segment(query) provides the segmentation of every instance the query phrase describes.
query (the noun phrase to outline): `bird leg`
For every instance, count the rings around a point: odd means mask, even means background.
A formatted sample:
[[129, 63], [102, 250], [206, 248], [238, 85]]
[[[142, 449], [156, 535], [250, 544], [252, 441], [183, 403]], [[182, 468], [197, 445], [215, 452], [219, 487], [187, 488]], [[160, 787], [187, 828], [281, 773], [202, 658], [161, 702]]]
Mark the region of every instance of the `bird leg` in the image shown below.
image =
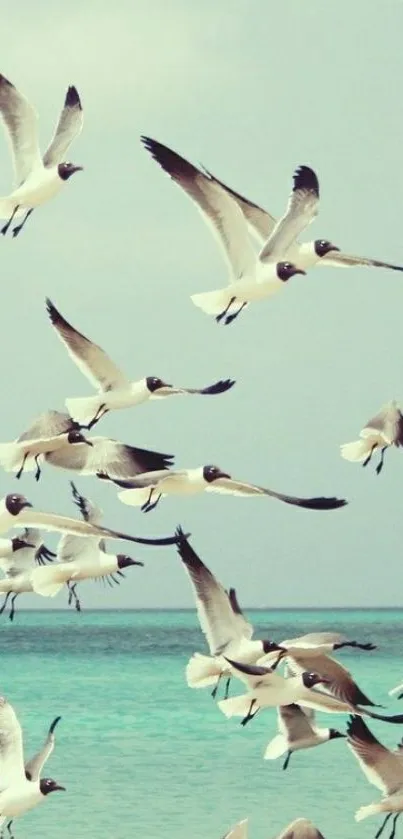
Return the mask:
[[12, 826], [13, 821], [12, 819], [7, 823], [6, 828], [8, 831], [10, 839], [14, 839], [13, 834], [11, 830], [11, 826]]
[[387, 823], [393, 814], [391, 812], [386, 815], [386, 816], [380, 827], [375, 835], [374, 839], [379, 839]]
[[103, 402], [99, 407], [95, 415], [88, 424], [79, 424], [80, 429], [91, 430], [94, 425], [107, 413], [110, 411]]
[[229, 325], [234, 319], [236, 319], [243, 309], [247, 304], [246, 300], [235, 313], [231, 315], [228, 315], [225, 320], [225, 325]]
[[379, 475], [383, 467], [384, 459], [385, 452], [388, 447], [389, 446], [383, 446], [381, 450], [381, 456], [380, 461], [377, 466], [376, 469], [376, 473]]
[[224, 698], [227, 699], [229, 695], [229, 689], [231, 680], [231, 676], [229, 676], [226, 681], [225, 691]]
[[15, 477], [18, 479], [20, 479], [22, 474], [23, 473], [26, 461], [29, 455], [29, 452], [26, 452], [23, 459], [21, 466], [17, 473]]
[[366, 459], [363, 461], [362, 466], [365, 467], [368, 465], [376, 448], [377, 448], [377, 443], [372, 446], [370, 451]]
[[146, 502], [141, 506], [141, 510], [146, 513], [150, 511], [155, 508], [160, 500], [161, 496], [161, 492], [157, 497], [156, 499], [151, 505], [151, 501], [154, 491], [155, 493], [155, 487], [152, 487], [150, 491], [149, 496]]
[[12, 598], [11, 603], [11, 607], [9, 615], [9, 620], [12, 621], [14, 620], [15, 608], [15, 601], [18, 596], [18, 593], [15, 593]]
[[18, 225], [13, 228], [12, 233], [13, 237], [15, 238], [20, 232], [24, 226], [29, 217], [32, 213], [34, 208], [30, 208], [27, 212], [21, 224]]
[[38, 461], [39, 455], [36, 455], [35, 458], [36, 467], [35, 478], [38, 482], [41, 474], [41, 468]]
[[211, 693], [211, 696], [215, 699], [216, 697], [220, 681], [222, 677], [223, 673], [221, 671], [220, 673], [217, 680], [215, 685]]
[[230, 299], [230, 300], [228, 304], [224, 310], [218, 315], [217, 315], [215, 319], [218, 324], [227, 314], [231, 306], [234, 302], [235, 302], [236, 298], [235, 296]]
[[0, 232], [4, 235], [6, 234], [13, 220], [15, 215], [19, 209], [19, 205], [17, 205], [13, 210], [12, 214], [7, 223], [2, 227]]
[[287, 753], [286, 758], [283, 765], [282, 769], [285, 770], [287, 769], [291, 756], [292, 752], [290, 749]]
[[11, 591], [8, 591], [6, 595], [2, 605], [0, 609], [0, 613], [1, 615], [4, 611], [6, 607], [8, 600], [11, 595]]
[[80, 601], [76, 592], [77, 583], [72, 584], [68, 580], [67, 585], [69, 592], [68, 605], [71, 605], [73, 598], [74, 600], [74, 604], [76, 611], [81, 612], [81, 606]]
[[389, 839], [394, 839], [396, 830], [396, 824], [398, 819], [401, 814], [399, 811], [398, 813], [396, 813], [393, 819], [393, 822], [392, 831], [390, 835]]
[[247, 715], [242, 719], [241, 724], [243, 726], [244, 726], [258, 713], [259, 707], [253, 714], [252, 712], [253, 708], [256, 703], [256, 699], [252, 699]]

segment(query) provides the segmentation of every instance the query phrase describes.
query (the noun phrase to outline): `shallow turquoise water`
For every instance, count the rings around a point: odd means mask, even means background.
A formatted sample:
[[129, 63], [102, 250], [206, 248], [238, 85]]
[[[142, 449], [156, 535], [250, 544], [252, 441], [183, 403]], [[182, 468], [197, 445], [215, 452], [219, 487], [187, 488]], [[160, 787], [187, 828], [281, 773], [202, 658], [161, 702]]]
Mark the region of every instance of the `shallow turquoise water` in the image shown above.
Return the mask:
[[[52, 718], [61, 713], [56, 746], [46, 772], [66, 786], [68, 792], [51, 795], [43, 805], [14, 824], [17, 837], [60, 837], [64, 839], [98, 837], [160, 839], [219, 839], [234, 822], [249, 817], [251, 839], [268, 839], [298, 815], [311, 818], [328, 839], [359, 839], [373, 836], [379, 824], [378, 818], [355, 824], [353, 816], [359, 806], [378, 799], [378, 791], [367, 783], [343, 739], [294, 755], [286, 772], [281, 771], [281, 762], [262, 761], [263, 750], [276, 727], [276, 712], [268, 709], [243, 730], [237, 719], [228, 720], [218, 711], [207, 690], [188, 690], [183, 673], [189, 655], [206, 649], [194, 612], [34, 612], [18, 612], [14, 624], [2, 620], [2, 691], [14, 704], [23, 725], [27, 755], [38, 747]], [[379, 647], [374, 653], [342, 652], [339, 658], [351, 668], [361, 687], [376, 702], [385, 703], [392, 713], [403, 712], [403, 702], [389, 702], [386, 691], [403, 678], [403, 624], [401, 611], [249, 612], [258, 636], [279, 639], [319, 628], [339, 630], [358, 640], [370, 640]], [[389, 746], [403, 737], [403, 727], [377, 722], [369, 726]], [[346, 717], [339, 715], [321, 715], [323, 723], [344, 729]]]

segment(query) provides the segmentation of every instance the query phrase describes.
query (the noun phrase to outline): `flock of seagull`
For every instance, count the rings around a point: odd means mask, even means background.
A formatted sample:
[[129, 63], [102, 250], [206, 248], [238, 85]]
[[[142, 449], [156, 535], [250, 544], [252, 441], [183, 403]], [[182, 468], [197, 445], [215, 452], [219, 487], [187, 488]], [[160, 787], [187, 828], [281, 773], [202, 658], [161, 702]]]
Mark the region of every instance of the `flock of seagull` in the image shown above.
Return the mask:
[[[379, 801], [359, 808], [356, 820], [385, 813], [377, 838], [393, 816], [392, 839], [403, 807], [403, 745], [391, 752], [375, 738], [362, 717], [403, 725], [403, 713], [391, 716], [374, 711], [375, 704], [360, 688], [349, 671], [331, 654], [348, 647], [370, 652], [375, 646], [326, 631], [283, 640], [253, 639], [253, 627], [244, 616], [234, 589], [226, 590], [197, 555], [181, 527], [170, 537], [136, 537], [101, 525], [103, 512], [71, 482], [72, 501], [78, 508], [81, 519], [35, 511], [26, 496], [11, 491], [0, 502], [0, 567], [4, 573], [0, 589], [5, 595], [0, 614], [10, 602], [9, 619], [14, 620], [16, 597], [29, 591], [50, 598], [66, 588], [69, 606], [82, 610], [77, 587], [84, 580], [105, 579], [111, 584], [120, 582], [126, 567], [144, 565], [140, 560], [107, 551], [107, 538], [154, 546], [175, 545], [193, 588], [200, 623], [209, 647], [209, 655], [194, 653], [185, 670], [190, 688], [210, 687], [215, 700], [223, 680], [226, 686], [217, 707], [227, 718], [240, 717], [243, 727], [266, 708], [277, 708], [277, 731], [264, 750], [266, 761], [284, 757], [283, 769], [288, 767], [293, 753], [344, 737], [367, 777], [384, 795]], [[235, 386], [231, 378], [200, 388], [175, 386], [151, 374], [133, 382], [100, 347], [73, 326], [48, 298], [45, 305], [49, 322], [73, 361], [97, 391], [90, 396], [65, 399], [66, 411], [46, 410], [16, 439], [0, 445], [0, 466], [18, 479], [31, 470], [38, 482], [44, 465], [93, 476], [117, 486], [120, 501], [149, 513], [166, 496], [194, 495], [204, 491], [242, 496], [268, 496], [291, 505], [318, 510], [343, 508], [347, 500], [324, 496], [301, 498], [239, 480], [214, 464], [180, 469], [173, 468], [174, 456], [88, 433], [109, 412], [176, 395], [216, 396]], [[301, 244], [298, 239], [318, 213], [319, 185], [316, 173], [309, 166], [300, 166], [293, 175], [293, 186], [284, 215], [277, 221], [268, 212], [225, 185], [207, 170], [197, 168], [171, 149], [148, 137], [141, 137], [144, 146], [158, 164], [195, 204], [224, 250], [229, 271], [228, 284], [221, 289], [193, 294], [193, 304], [225, 325], [232, 323], [248, 305], [280, 291], [288, 280], [318, 265], [337, 267], [369, 266], [403, 271], [403, 267], [372, 259], [348, 255], [326, 238]], [[71, 177], [83, 167], [64, 161], [68, 148], [83, 128], [83, 111], [77, 88], [69, 86], [53, 138], [44, 155], [39, 150], [36, 112], [22, 94], [0, 74], [0, 112], [11, 147], [16, 188], [0, 202], [0, 216], [7, 220], [0, 233], [18, 236], [35, 209], [54, 197]], [[42, 749], [28, 763], [24, 759], [21, 727], [11, 703], [0, 697], [0, 824], [11, 832], [12, 821], [40, 803], [51, 792], [65, 789], [54, 780], [40, 777], [54, 746], [54, 730], [61, 717], [54, 719]], [[382, 470], [386, 448], [403, 445], [403, 416], [396, 402], [390, 402], [360, 431], [359, 440], [340, 447], [343, 458], [368, 465], [376, 449], [380, 451], [377, 473]], [[306, 819], [296, 819], [277, 839], [324, 839], [318, 829]], [[346, 734], [334, 728], [318, 727], [314, 712], [350, 714]], [[242, 821], [226, 834], [226, 839], [247, 839], [247, 821]], [[43, 531], [60, 533], [56, 554], [45, 545]], [[246, 688], [242, 694], [230, 696], [231, 681], [240, 680]], [[403, 697], [403, 684], [389, 692]], [[17, 527], [18, 535], [6, 535]]]

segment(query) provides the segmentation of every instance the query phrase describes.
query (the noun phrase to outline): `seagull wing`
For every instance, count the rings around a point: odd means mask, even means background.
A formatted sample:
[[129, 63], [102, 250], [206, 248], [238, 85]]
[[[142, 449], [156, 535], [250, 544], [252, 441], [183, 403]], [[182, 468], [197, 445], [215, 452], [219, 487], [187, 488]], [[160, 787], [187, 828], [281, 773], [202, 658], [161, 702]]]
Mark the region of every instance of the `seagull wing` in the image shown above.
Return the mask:
[[395, 754], [385, 747], [377, 740], [364, 722], [361, 717], [352, 716], [349, 721], [347, 729], [348, 736], [347, 743], [360, 765], [369, 782], [377, 787], [386, 795], [390, 795], [403, 786], [403, 765], [401, 759]]
[[224, 588], [196, 554], [182, 530], [178, 528], [177, 535], [177, 543], [178, 551], [192, 584], [194, 591], [198, 616], [201, 628], [207, 639], [211, 655], [215, 655], [222, 652], [231, 641], [240, 640], [243, 636], [233, 612], [228, 595]]
[[247, 223], [251, 230], [260, 241], [266, 242], [276, 226], [276, 219], [265, 210], [245, 197], [233, 190], [221, 181], [216, 178], [213, 174], [203, 167], [204, 170], [210, 179], [223, 188], [236, 202], [240, 208], [245, 218]]
[[23, 508], [16, 519], [15, 525], [38, 527], [48, 531], [65, 532], [79, 535], [90, 536], [98, 535], [102, 537], [120, 539], [141, 544], [158, 545], [168, 545], [175, 544], [176, 540], [175, 536], [158, 538], [135, 537], [121, 532], [104, 527], [96, 526], [87, 522], [51, 513], [47, 513], [36, 511], [31, 508]]
[[349, 267], [354, 266], [377, 267], [400, 271], [403, 271], [403, 266], [396, 265], [373, 259], [349, 255], [338, 251], [330, 251], [321, 258], [320, 263], [322, 265], [333, 267]]
[[4, 76], [0, 74], [0, 113], [6, 128], [13, 159], [16, 185], [21, 185], [35, 168], [42, 166], [38, 140], [37, 117], [36, 112], [27, 100]]
[[323, 645], [329, 645], [342, 643], [346, 640], [346, 636], [341, 635], [340, 633], [324, 632], [313, 632], [291, 639], [286, 639], [280, 643], [286, 647], [295, 647], [310, 648], [314, 649]]
[[268, 240], [262, 249], [259, 257], [261, 261], [266, 262], [278, 261], [289, 249], [295, 242], [297, 238], [313, 220], [317, 214], [319, 201], [319, 184], [315, 172], [307, 166], [300, 166], [293, 175], [293, 190], [289, 200], [286, 212], [276, 225]]
[[290, 744], [303, 739], [308, 739], [314, 735], [314, 729], [312, 723], [315, 715], [315, 711], [308, 709], [303, 710], [299, 705], [294, 703], [286, 706], [279, 706], [277, 710], [278, 716], [278, 727], [280, 732], [284, 734]]
[[0, 789], [4, 789], [14, 784], [21, 783], [24, 777], [24, 768], [22, 734], [21, 727], [13, 708], [5, 698], [0, 697]]
[[303, 818], [298, 818], [286, 827], [276, 839], [325, 839], [321, 833], [310, 820]]
[[194, 202], [213, 232], [223, 249], [231, 271], [231, 282], [247, 275], [254, 275], [256, 268], [256, 255], [249, 237], [246, 223], [242, 212], [237, 203], [230, 194], [217, 183], [172, 150], [152, 139], [147, 137], [141, 137], [142, 141], [145, 147], [168, 175], [183, 189]]
[[65, 533], [61, 538], [58, 544], [57, 551], [57, 557], [58, 563], [67, 563], [79, 561], [93, 560], [99, 555], [101, 538], [97, 535], [93, 536], [82, 536]]
[[313, 667], [315, 672], [327, 679], [328, 681], [324, 686], [335, 698], [352, 706], [362, 705], [367, 706], [374, 706], [374, 704], [361, 690], [352, 677], [351, 673], [339, 662], [329, 656], [322, 654], [315, 656], [313, 664], [310, 656], [305, 658], [303, 648], [300, 653], [291, 649], [286, 660], [290, 659], [291, 671], [301, 674]]
[[57, 124], [53, 138], [43, 158], [43, 165], [48, 168], [55, 166], [64, 161], [66, 153], [74, 139], [81, 133], [83, 122], [83, 112], [78, 92], [74, 86], [70, 86], [67, 91], [65, 99], [64, 106]]
[[223, 838], [224, 839], [248, 839], [248, 820], [243, 820], [236, 825], [227, 832]]
[[70, 481], [70, 487], [71, 485], [73, 499], [76, 505], [77, 505], [84, 520], [93, 524], [99, 524], [103, 517], [103, 511], [91, 501], [79, 493], [74, 483]]
[[228, 595], [229, 599], [233, 612], [238, 624], [242, 637], [243, 637], [249, 640], [252, 638], [254, 632], [254, 628], [252, 624], [246, 619], [242, 610], [239, 604], [235, 588], [229, 588]]
[[254, 485], [234, 480], [230, 478], [218, 478], [205, 486], [205, 491], [242, 496], [247, 496], [266, 495], [272, 497], [289, 504], [312, 509], [333, 509], [344, 506], [347, 502], [342, 499], [323, 497], [314, 497], [305, 499], [278, 493], [269, 489]]
[[403, 418], [401, 413], [395, 402], [389, 402], [372, 418], [367, 423], [360, 433], [361, 437], [371, 436], [372, 431], [377, 431], [384, 439], [387, 444], [391, 445], [395, 443], [400, 446], [403, 442]]
[[17, 438], [16, 442], [21, 442], [27, 440], [49, 439], [72, 430], [76, 427], [74, 422], [68, 414], [56, 411], [46, 411], [34, 420], [31, 426]]
[[211, 385], [205, 387], [200, 389], [192, 388], [179, 388], [175, 391], [180, 394], [188, 394], [211, 395], [215, 395], [223, 393], [232, 388], [235, 383], [235, 380], [228, 379], [224, 380], [220, 380]]
[[60, 339], [64, 344], [71, 358], [90, 382], [102, 392], [128, 387], [130, 382], [104, 351], [101, 347], [93, 343], [76, 329], [63, 317], [50, 300], [47, 297], [46, 304], [48, 313], [51, 321]]
[[61, 718], [60, 716], [54, 719], [50, 727], [45, 741], [40, 751], [37, 752], [25, 765], [25, 774], [28, 780], [37, 781], [40, 779], [43, 768], [52, 753], [54, 749], [55, 741], [54, 730]]
[[158, 452], [138, 448], [103, 437], [89, 437], [91, 447], [84, 443], [79, 443], [59, 449], [46, 455], [46, 460], [56, 466], [80, 472], [81, 474], [94, 475], [98, 473], [107, 473], [110, 478], [128, 478], [132, 476], [157, 470], [164, 470], [171, 466], [173, 456]]

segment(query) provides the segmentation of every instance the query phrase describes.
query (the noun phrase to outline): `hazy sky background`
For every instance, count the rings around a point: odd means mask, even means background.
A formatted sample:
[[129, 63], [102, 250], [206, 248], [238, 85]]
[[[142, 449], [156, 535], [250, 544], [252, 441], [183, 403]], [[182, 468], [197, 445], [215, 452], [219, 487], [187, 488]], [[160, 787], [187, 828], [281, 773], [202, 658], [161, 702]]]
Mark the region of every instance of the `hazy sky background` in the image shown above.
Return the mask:
[[[227, 268], [212, 236], [189, 201], [150, 158], [138, 139], [144, 133], [170, 146], [276, 214], [283, 213], [296, 166], [307, 163], [317, 171], [321, 188], [320, 214], [306, 238], [328, 238], [347, 251], [403, 264], [402, 207], [403, 179], [402, 153], [403, 119], [401, 104], [403, 3], [397, 2], [276, 2], [240, 0], [102, 2], [25, 2], [8, 7], [1, 26], [1, 70], [39, 109], [41, 145], [45, 150], [69, 84], [77, 85], [86, 115], [83, 132], [68, 157], [85, 168], [55, 201], [34, 213], [19, 239], [1, 238], [3, 287], [1, 440], [13, 440], [43, 409], [63, 409], [64, 397], [91, 394], [91, 386], [74, 366], [48, 323], [43, 300], [48, 294], [68, 320], [108, 351], [133, 379], [152, 374], [184, 386], [203, 386], [228, 375], [238, 381], [232, 392], [216, 398], [178, 398], [108, 415], [95, 433], [175, 454], [177, 468], [216, 463], [237, 477], [296, 495], [336, 495], [350, 499], [349, 507], [331, 512], [302, 511], [267, 498], [245, 499], [205, 495], [189, 499], [167, 500], [149, 516], [119, 503], [114, 487], [87, 477], [75, 479], [80, 490], [104, 507], [105, 523], [139, 535], [170, 534], [179, 522], [191, 532], [195, 549], [226, 585], [236, 585], [241, 603], [260, 606], [401, 605], [403, 528], [402, 512], [403, 458], [399, 451], [388, 451], [382, 476], [340, 459], [339, 444], [356, 439], [359, 429], [389, 398], [403, 399], [402, 274], [373, 269], [317, 269], [305, 278], [296, 276], [276, 298], [252, 306], [229, 328], [221, 327], [191, 304], [190, 294], [223, 286]], [[80, 589], [84, 607], [193, 606], [190, 586], [174, 549], [140, 548], [132, 553], [146, 562], [145, 569], [131, 569], [119, 590], [88, 583]], [[2, 473], [2, 494], [19, 489], [39, 508], [74, 514], [68, 482], [75, 474], [45, 466], [38, 486], [30, 472], [19, 482]], [[0, 135], [0, 194], [10, 190], [11, 168], [5, 136]], [[64, 606], [65, 593], [40, 605]], [[24, 596], [20, 606], [38, 605], [38, 597]]]

